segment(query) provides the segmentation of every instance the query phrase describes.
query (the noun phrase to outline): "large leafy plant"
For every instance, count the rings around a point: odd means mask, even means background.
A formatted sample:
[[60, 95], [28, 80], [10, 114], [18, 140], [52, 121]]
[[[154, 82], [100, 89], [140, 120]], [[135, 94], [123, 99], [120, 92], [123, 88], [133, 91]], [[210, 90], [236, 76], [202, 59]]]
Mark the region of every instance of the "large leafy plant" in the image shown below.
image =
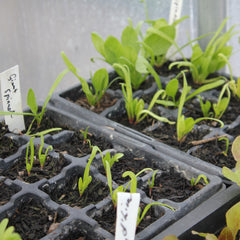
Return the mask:
[[223, 54], [228, 60], [232, 54], [233, 47], [228, 45], [227, 46], [228, 41], [238, 32], [234, 32], [235, 25], [232, 26], [227, 32], [223, 33], [222, 32], [227, 20], [227, 17], [222, 23], [206, 47], [205, 51], [203, 51], [198, 43], [192, 45], [192, 55], [190, 61], [181, 61], [172, 63], [169, 67], [171, 68], [176, 65], [179, 67], [184, 66], [189, 67], [192, 75], [193, 81], [198, 84], [203, 84], [207, 82], [216, 80], [216, 78], [207, 79], [210, 74], [215, 72], [219, 70], [224, 67], [226, 63], [218, 54]]
[[146, 74], [142, 75], [141, 73], [136, 70], [135, 66], [140, 50], [140, 45], [138, 37], [142, 23], [141, 21], [135, 29], [133, 26], [131, 20], [129, 20], [129, 24], [123, 31], [121, 35], [121, 42], [115, 37], [111, 35], [107, 37], [105, 41], [98, 33], [94, 32], [91, 35], [92, 41], [96, 49], [102, 56], [104, 61], [113, 66], [118, 74], [122, 77], [124, 77], [121, 70], [120, 72], [118, 68], [115, 68], [115, 64], [127, 65], [130, 71], [131, 79], [131, 84], [134, 89], [138, 89], [143, 82], [146, 78]]

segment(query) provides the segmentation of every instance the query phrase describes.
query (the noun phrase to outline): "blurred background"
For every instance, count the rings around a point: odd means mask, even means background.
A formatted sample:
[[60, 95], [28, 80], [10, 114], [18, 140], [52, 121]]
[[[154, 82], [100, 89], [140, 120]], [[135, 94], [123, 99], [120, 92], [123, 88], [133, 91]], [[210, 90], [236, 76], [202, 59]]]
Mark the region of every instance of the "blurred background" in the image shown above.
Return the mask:
[[[22, 91], [23, 105], [25, 108], [27, 93], [29, 88], [33, 88], [38, 101], [43, 101], [46, 97], [51, 86], [60, 72], [66, 68], [59, 52], [63, 50], [75, 66], [79, 68], [81, 72], [81, 76], [88, 79], [91, 73], [102, 67], [112, 68], [99, 60], [92, 64], [90, 58], [99, 56], [91, 41], [91, 32], [97, 32], [105, 39], [109, 34], [119, 38], [122, 31], [128, 23], [128, 18], [132, 19], [134, 26], [140, 21], [145, 20], [145, 13], [144, 4], [137, 0], [22, 0], [0, 0], [0, 72], [18, 64], [20, 69], [20, 82]], [[188, 42], [188, 36], [192, 39], [205, 33], [215, 31], [225, 17], [229, 16], [230, 18], [227, 23], [226, 30], [234, 24], [239, 24], [240, 0], [228, 0], [183, 0], [182, 16], [188, 15], [189, 18], [180, 23], [179, 34], [177, 41], [180, 46]], [[150, 19], [164, 18], [168, 21], [171, 2], [170, 0], [147, 0], [148, 11]], [[232, 57], [231, 60], [234, 76], [240, 76], [239, 49], [238, 34], [229, 43], [234, 46], [235, 53]], [[66, 89], [73, 85], [78, 84], [78, 80], [70, 73], [62, 81], [56, 91], [58, 91]], [[187, 57], [191, 56], [191, 49], [187, 48], [183, 50]], [[200, 41], [203, 48], [206, 46], [207, 38]], [[235, 30], [240, 30], [238, 25]]]

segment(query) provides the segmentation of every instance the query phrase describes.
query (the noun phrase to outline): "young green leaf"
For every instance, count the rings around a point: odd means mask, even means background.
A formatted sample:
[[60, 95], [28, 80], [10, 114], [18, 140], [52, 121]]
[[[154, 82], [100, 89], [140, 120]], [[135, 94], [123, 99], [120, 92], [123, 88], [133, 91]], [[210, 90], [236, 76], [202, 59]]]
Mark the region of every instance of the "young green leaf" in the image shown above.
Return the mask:
[[21, 236], [17, 233], [14, 232], [14, 230], [15, 230], [13, 226], [7, 227], [9, 221], [8, 218], [5, 218], [1, 221], [0, 226], [0, 234], [1, 240], [22, 240]]
[[27, 104], [31, 110], [33, 114], [37, 115], [38, 111], [38, 106], [36, 100], [35, 94], [33, 90], [30, 88], [28, 92], [27, 99]]
[[240, 161], [240, 136], [238, 136], [234, 139], [231, 150], [234, 158], [236, 162]]
[[89, 176], [90, 166], [93, 160], [96, 155], [97, 151], [101, 152], [101, 151], [97, 146], [93, 146], [91, 154], [88, 160], [88, 162], [85, 168], [83, 177], [84, 178], [80, 177], [78, 182], [78, 186], [80, 197], [81, 197], [87, 188], [90, 183], [91, 183], [92, 179], [92, 178], [93, 177]]
[[175, 211], [175, 209], [168, 205], [163, 203], [153, 202], [155, 203], [151, 203], [147, 205], [146, 206], [142, 212], [142, 213], [141, 215], [141, 211], [140, 207], [139, 210], [137, 220], [137, 227], [143, 219], [146, 214], [151, 207], [155, 205], [158, 205], [166, 207], [172, 210], [173, 211]]
[[[31, 171], [31, 170], [33, 166], [34, 158], [34, 146], [33, 141], [35, 137], [31, 137], [28, 143], [27, 142], [26, 155], [25, 159], [26, 161], [26, 169], [29, 176]], [[29, 147], [30, 149], [30, 164], [29, 161]]]

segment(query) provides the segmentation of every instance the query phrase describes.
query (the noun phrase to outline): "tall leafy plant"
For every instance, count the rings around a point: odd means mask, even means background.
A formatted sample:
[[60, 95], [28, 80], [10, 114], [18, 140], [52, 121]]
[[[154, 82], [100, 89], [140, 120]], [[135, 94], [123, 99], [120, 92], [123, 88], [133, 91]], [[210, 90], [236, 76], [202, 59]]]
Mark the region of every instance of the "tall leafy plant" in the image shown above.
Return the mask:
[[133, 89], [138, 89], [145, 79], [147, 75], [143, 75], [136, 70], [135, 66], [140, 50], [140, 45], [138, 37], [142, 23], [143, 22], [139, 22], [136, 28], [134, 28], [132, 23], [129, 18], [129, 25], [125, 27], [121, 35], [121, 42], [115, 37], [111, 35], [107, 37], [105, 41], [98, 33], [94, 32], [91, 35], [92, 41], [97, 51], [101, 54], [103, 58], [102, 60], [113, 66], [117, 73], [123, 78], [124, 78], [123, 72], [118, 69], [120, 68], [115, 68], [115, 64], [119, 64], [128, 66], [130, 72], [131, 78], [131, 82]]
[[219, 55], [220, 53], [224, 55], [228, 60], [232, 54], [233, 47], [228, 45], [227, 44], [230, 39], [237, 33], [233, 31], [236, 25], [233, 25], [226, 33], [221, 33], [227, 21], [227, 17], [222, 23], [209, 42], [204, 52], [198, 43], [192, 45], [192, 55], [190, 61], [180, 61], [172, 63], [169, 67], [171, 68], [176, 65], [179, 67], [185, 66], [190, 68], [190, 71], [192, 75], [193, 81], [198, 84], [203, 84], [208, 82], [217, 80], [218, 78], [207, 79], [210, 74], [215, 72], [219, 70], [225, 66], [225, 62]]

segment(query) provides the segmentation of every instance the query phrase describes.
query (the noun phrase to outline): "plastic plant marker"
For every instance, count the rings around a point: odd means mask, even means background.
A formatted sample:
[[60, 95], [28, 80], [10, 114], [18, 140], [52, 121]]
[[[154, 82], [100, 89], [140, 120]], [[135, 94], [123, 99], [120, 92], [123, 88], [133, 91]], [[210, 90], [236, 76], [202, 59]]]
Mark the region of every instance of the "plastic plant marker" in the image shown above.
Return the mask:
[[[7, 112], [22, 112], [22, 102], [20, 86], [19, 73], [19, 67], [17, 64], [16, 66], [12, 67], [1, 73], [0, 74], [1, 91], [2, 97], [3, 110]], [[17, 133], [19, 133], [19, 131], [25, 130], [25, 125], [23, 115], [5, 115], [4, 117], [5, 119], [5, 123], [8, 125], [9, 131]]]
[[[172, 0], [171, 2], [171, 6], [169, 16], [169, 24], [173, 24], [176, 20], [180, 19], [181, 15], [182, 8], [183, 2], [182, 0]], [[176, 48], [175, 46], [171, 46], [169, 50], [168, 49], [167, 57], [171, 56], [176, 50]], [[178, 37], [178, 32], [179, 26], [177, 25], [175, 27], [176, 29], [175, 38], [176, 42]]]
[[140, 194], [138, 193], [132, 193], [120, 192], [118, 193], [117, 206], [117, 214], [116, 225], [115, 240], [125, 240], [125, 239], [129, 240], [133, 240], [135, 239], [135, 235], [137, 220], [138, 211], [140, 200]]

